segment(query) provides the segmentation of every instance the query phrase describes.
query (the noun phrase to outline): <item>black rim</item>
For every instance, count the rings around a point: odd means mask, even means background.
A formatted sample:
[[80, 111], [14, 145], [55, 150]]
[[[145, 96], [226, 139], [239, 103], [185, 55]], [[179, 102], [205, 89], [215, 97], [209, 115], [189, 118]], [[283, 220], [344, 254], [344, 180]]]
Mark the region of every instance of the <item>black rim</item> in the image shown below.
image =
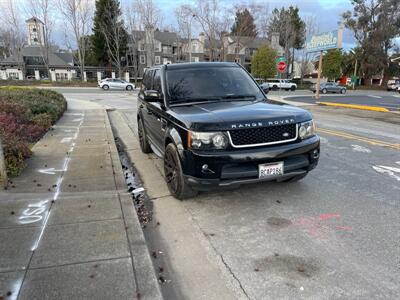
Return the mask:
[[176, 160], [176, 158], [171, 151], [167, 151], [165, 154], [164, 164], [166, 180], [169, 187], [173, 193], [176, 193], [178, 189], [178, 173], [179, 175], [178, 163]]

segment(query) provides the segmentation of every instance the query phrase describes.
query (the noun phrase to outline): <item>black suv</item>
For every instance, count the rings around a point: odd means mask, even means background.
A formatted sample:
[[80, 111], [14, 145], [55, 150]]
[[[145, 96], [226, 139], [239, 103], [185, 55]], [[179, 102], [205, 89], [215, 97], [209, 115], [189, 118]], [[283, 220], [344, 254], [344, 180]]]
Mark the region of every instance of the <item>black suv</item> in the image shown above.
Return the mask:
[[236, 186], [241, 184], [267, 180], [286, 181], [296, 181], [306, 176], [308, 172], [318, 165], [320, 141], [316, 134], [311, 114], [302, 109], [286, 105], [272, 104], [266, 97], [262, 90], [245, 69], [234, 63], [183, 63], [153, 67], [146, 70], [138, 99], [138, 133], [141, 149], [145, 153], [153, 152], [164, 160], [164, 171], [169, 190], [176, 198], [181, 199], [195, 195], [197, 190], [207, 190], [214, 187]]

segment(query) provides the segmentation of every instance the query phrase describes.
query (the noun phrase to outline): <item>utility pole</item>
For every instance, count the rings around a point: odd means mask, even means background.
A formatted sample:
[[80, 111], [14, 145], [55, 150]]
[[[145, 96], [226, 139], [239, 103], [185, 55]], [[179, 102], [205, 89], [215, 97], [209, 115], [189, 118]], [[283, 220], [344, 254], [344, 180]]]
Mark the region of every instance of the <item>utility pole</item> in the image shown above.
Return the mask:
[[5, 189], [7, 187], [8, 181], [6, 169], [5, 163], [4, 156], [1, 139], [0, 140], [0, 187], [1, 189]]
[[355, 83], [357, 71], [358, 62], [356, 58], [355, 67], [354, 73], [353, 80], [354, 78], [353, 83], [353, 91], [355, 88]]
[[322, 67], [323, 57], [323, 52], [321, 49], [320, 53], [319, 62], [318, 74], [316, 88], [316, 100], [319, 100], [320, 98], [320, 83]]

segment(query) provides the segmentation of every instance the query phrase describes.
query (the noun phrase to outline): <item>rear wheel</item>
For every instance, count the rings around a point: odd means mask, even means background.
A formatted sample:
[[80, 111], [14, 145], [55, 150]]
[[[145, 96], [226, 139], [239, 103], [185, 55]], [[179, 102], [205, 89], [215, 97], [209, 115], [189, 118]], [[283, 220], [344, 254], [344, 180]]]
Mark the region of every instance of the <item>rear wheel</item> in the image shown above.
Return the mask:
[[295, 86], [291, 86], [290, 90], [293, 91], [297, 90], [296, 89], [296, 87]]
[[176, 198], [181, 200], [187, 198], [195, 196], [198, 193], [195, 191], [185, 182], [183, 174], [182, 167], [178, 152], [176, 146], [172, 143], [167, 145], [164, 155], [164, 173], [168, 188], [171, 194]]
[[277, 84], [276, 86], [275, 84], [272, 88], [272, 90], [276, 91], [278, 88]]
[[130, 85], [128, 85], [126, 88], [126, 90], [130, 91], [134, 88]]
[[107, 85], [103, 85], [102, 89], [105, 90], [109, 90], [109, 86]]
[[345, 94], [346, 93], [346, 89], [341, 89], [341, 94]]
[[142, 119], [139, 119], [138, 122], [138, 134], [140, 145], [141, 151], [144, 153], [151, 153], [152, 151], [146, 135]]
[[322, 93], [325, 94], [327, 93], [327, 89], [323, 88], [325, 89], [322, 89]]

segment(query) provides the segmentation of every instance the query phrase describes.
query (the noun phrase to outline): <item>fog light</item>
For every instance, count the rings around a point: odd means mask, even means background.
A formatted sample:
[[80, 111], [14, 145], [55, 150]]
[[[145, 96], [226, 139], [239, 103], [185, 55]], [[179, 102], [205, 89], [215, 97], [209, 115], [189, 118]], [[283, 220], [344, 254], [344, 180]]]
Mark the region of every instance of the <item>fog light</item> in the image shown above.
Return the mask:
[[312, 155], [314, 159], [318, 159], [319, 157], [319, 150], [315, 149], [317, 150], [314, 150]]
[[206, 164], [205, 163], [202, 167], [202, 169], [203, 171], [208, 170], [208, 165]]

